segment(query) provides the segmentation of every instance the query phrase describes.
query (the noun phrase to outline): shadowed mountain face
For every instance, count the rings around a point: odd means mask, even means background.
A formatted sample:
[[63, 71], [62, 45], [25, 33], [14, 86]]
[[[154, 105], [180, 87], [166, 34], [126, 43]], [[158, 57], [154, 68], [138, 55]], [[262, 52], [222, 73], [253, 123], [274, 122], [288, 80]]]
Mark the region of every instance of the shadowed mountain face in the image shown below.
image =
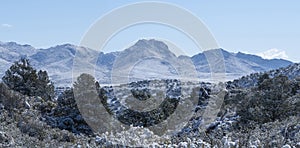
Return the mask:
[[116, 81], [125, 78], [130, 81], [145, 79], [176, 78], [189, 78], [200, 77], [200, 81], [205, 81], [209, 79], [205, 77], [210, 75], [210, 68], [205, 55], [215, 52], [223, 53], [222, 54], [224, 58], [227, 80], [231, 80], [254, 72], [261, 72], [288, 66], [293, 63], [289, 61], [280, 59], [267, 60], [258, 56], [241, 53], [231, 53], [221, 49], [210, 50], [195, 55], [191, 57], [187, 56], [182, 56], [176, 57], [164, 42], [152, 39], [148, 40], [142, 39], [137, 42], [132, 46], [122, 51], [118, 52], [104, 53], [95, 51], [90, 49], [69, 44], [61, 45], [44, 49], [36, 49], [29, 45], [22, 45], [12, 42], [0, 44], [0, 76], [2, 77], [5, 72], [13, 62], [24, 56], [28, 57], [30, 60], [32, 65], [39, 69], [47, 70], [52, 80], [58, 85], [71, 85], [72, 81], [72, 72], [73, 60], [76, 54], [76, 53], [81, 55], [87, 57], [88, 61], [81, 61], [87, 64], [87, 66], [95, 69], [97, 79], [99, 79], [101, 83], [111, 83], [112, 79], [116, 78]]

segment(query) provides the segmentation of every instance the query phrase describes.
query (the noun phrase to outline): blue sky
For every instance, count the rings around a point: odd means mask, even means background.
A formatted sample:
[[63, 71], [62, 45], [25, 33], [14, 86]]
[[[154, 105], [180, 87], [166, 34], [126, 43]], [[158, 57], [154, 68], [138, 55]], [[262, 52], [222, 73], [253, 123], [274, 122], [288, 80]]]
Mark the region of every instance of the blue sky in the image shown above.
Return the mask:
[[[262, 55], [267, 58], [278, 57], [282, 57], [296, 62], [300, 62], [299, 50], [300, 46], [300, 1], [293, 0], [282, 1], [268, 0], [262, 1], [258, 0], [246, 1], [231, 0], [225, 1], [219, 1], [213, 0], [209, 1], [199, 0], [181, 1], [162, 1], [172, 3], [188, 10], [204, 22], [215, 37], [221, 47], [229, 51], [234, 52], [240, 51], [250, 53]], [[59, 0], [43, 1], [33, 0], [20, 1], [14, 0], [2, 0], [0, 12], [0, 42], [14, 41], [23, 44], [29, 44], [38, 48], [45, 48], [66, 43], [79, 44], [82, 37], [92, 24], [101, 17], [113, 9], [118, 7], [140, 1], [130, 0], [115, 0], [111, 1], [105, 0], [82, 1], [66, 0], [63, 1]], [[193, 54], [198, 52], [191, 43], [179, 33], [165, 26], [146, 24], [145, 25], [133, 26], [122, 31], [114, 37], [106, 47], [107, 51], [112, 50], [119, 50], [127, 46], [139, 38], [148, 37], [156, 37], [170, 40], [180, 47], [190, 51], [188, 54]]]

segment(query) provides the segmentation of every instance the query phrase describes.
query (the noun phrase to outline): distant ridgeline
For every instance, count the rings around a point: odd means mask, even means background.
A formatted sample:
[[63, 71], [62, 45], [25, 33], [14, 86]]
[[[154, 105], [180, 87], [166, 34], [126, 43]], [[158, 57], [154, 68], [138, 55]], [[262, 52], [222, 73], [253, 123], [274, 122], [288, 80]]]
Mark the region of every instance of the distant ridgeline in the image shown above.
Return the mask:
[[[204, 80], [209, 80], [210, 69], [204, 53], [211, 52], [221, 52], [224, 56], [227, 80], [232, 80], [247, 75], [251, 73], [262, 72], [287, 66], [293, 63], [282, 59], [277, 59], [267, 60], [255, 55], [245, 54], [240, 52], [238, 53], [234, 53], [228, 52], [222, 49], [216, 49], [203, 52], [190, 57], [188, 56], [176, 56], [164, 42], [152, 39], [148, 40], [143, 39], [138, 41], [132, 46], [122, 51], [106, 53], [101, 52], [99, 53], [94, 50], [69, 44], [60, 45], [44, 49], [37, 49], [29, 45], [21, 45], [13, 42], [3, 43], [0, 44], [0, 77], [4, 76], [4, 73], [14, 61], [18, 60], [22, 57], [27, 57], [32, 65], [37, 69], [46, 70], [48, 73], [50, 78], [57, 87], [64, 86], [68, 87], [72, 85], [72, 76], [73, 60], [77, 50], [84, 54], [90, 59], [87, 64], [92, 65], [96, 64], [95, 70], [96, 78], [102, 84], [111, 84], [111, 75], [114, 64], [118, 56], [131, 57], [136, 57], [137, 54], [146, 56], [147, 57], [164, 57], [162, 61], [158, 59], [146, 61], [139, 66], [143, 68], [133, 70], [130, 76], [134, 79], [135, 77], [144, 76], [145, 80], [153, 76], [144, 75], [154, 70], [159, 73], [160, 76], [168, 76], [173, 73], [174, 69], [168, 67], [168, 66], [177, 67], [177, 69], [183, 70], [182, 73], [189, 73], [186, 68], [184, 63], [188, 61], [192, 62], [197, 72], [207, 74], [203, 76], [198, 76]], [[128, 58], [128, 61], [124, 60], [123, 64], [125, 65], [129, 63], [131, 58]], [[155, 65], [156, 69], [155, 69], [150, 65]], [[157, 69], [161, 67], [165, 69]], [[60, 87], [57, 91], [61, 90]]]

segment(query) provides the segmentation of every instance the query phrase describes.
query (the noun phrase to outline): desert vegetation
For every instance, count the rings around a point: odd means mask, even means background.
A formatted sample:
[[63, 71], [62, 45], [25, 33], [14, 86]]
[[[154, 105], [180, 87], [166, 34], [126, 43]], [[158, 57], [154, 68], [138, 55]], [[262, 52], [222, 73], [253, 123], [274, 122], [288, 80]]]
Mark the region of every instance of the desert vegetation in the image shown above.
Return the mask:
[[[88, 74], [81, 74], [72, 88], [55, 97], [54, 85], [49, 78], [46, 71], [37, 70], [32, 67], [28, 59], [22, 58], [11, 66], [6, 72], [0, 84], [0, 147], [57, 147], [61, 146], [70, 147], [118, 147], [136, 145], [148, 147], [269, 147], [300, 147], [300, 80], [297, 76], [277, 75], [272, 75], [268, 73], [252, 74], [251, 83], [246, 83], [246, 77], [222, 84], [226, 86], [226, 94], [217, 118], [203, 130], [199, 130], [203, 120], [200, 112], [205, 110], [210, 98], [217, 90], [217, 85], [199, 82], [189, 82], [178, 87], [179, 80], [160, 80], [155, 82], [167, 82], [171, 84], [165, 87], [168, 91], [166, 97], [170, 97], [166, 105], [161, 105], [161, 109], [156, 111], [161, 115], [141, 124], [137, 124], [125, 131], [118, 133], [108, 133], [102, 134], [95, 131], [89, 126], [89, 119], [85, 119], [81, 113], [82, 107], [95, 108], [100, 102], [105, 107], [107, 112], [126, 123], [141, 122], [147, 115], [147, 111], [142, 114], [120, 107], [114, 95], [121, 92], [116, 90], [116, 94], [111, 94], [116, 87], [123, 91], [125, 85], [113, 87], [101, 87], [94, 77]], [[167, 118], [166, 114], [172, 114], [180, 97], [177, 93], [182, 90], [184, 99], [197, 98], [195, 114], [181, 131], [166, 139], [162, 139], [156, 136], [150, 131], [142, 126]], [[132, 92], [132, 96], [122, 96], [136, 98], [142, 102], [153, 96], [163, 96], [160, 91], [154, 92], [147, 88], [150, 80], [131, 83], [128, 92]], [[105, 124], [104, 120], [96, 124]], [[133, 133], [139, 133], [144, 136], [138, 136]]]

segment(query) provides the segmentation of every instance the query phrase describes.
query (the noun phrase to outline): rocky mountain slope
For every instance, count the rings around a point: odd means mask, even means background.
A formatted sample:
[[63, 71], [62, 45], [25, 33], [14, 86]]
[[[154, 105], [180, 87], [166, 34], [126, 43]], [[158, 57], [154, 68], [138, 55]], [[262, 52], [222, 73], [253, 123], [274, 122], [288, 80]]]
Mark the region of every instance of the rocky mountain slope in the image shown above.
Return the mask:
[[33, 66], [39, 69], [47, 70], [51, 78], [56, 85], [57, 86], [70, 86], [72, 83], [72, 74], [73, 60], [76, 55], [76, 51], [88, 57], [89, 61], [83, 61], [96, 70], [96, 78], [102, 83], [111, 83], [111, 75], [115, 81], [120, 82], [124, 81], [124, 76], [132, 81], [144, 79], [167, 78], [180, 78], [191, 79], [200, 78], [199, 81], [209, 81], [210, 75], [210, 69], [205, 55], [210, 52], [216, 52], [221, 53], [224, 57], [227, 80], [231, 80], [251, 73], [260, 72], [287, 66], [293, 62], [280, 59], [267, 60], [257, 56], [241, 53], [231, 53], [221, 49], [209, 50], [191, 57], [185, 56], [176, 57], [171, 51], [165, 43], [152, 39], [148, 40], [142, 39], [129, 48], [119, 52], [105, 53], [101, 52], [99, 53], [94, 50], [69, 44], [60, 45], [44, 49], [36, 49], [29, 45], [21, 45], [13, 42], [3, 43], [0, 44], [0, 76], [3, 76], [5, 71], [14, 61], [19, 60], [20, 57], [28, 57], [30, 60]]

